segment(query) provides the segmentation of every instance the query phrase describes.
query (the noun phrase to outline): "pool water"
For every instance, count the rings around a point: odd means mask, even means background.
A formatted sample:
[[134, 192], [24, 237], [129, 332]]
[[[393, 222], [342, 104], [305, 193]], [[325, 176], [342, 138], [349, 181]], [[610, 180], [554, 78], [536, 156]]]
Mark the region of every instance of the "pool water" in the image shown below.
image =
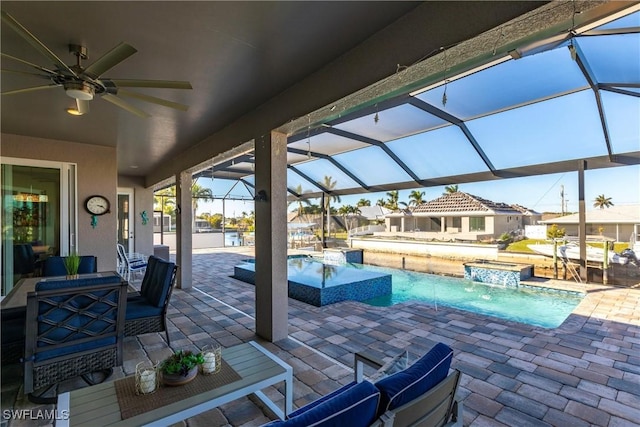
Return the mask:
[[355, 264], [351, 267], [392, 273], [392, 295], [371, 299], [363, 302], [376, 306], [389, 306], [407, 301], [419, 301], [427, 303], [435, 307], [445, 306], [547, 328], [556, 328], [562, 324], [584, 297], [582, 293], [527, 286], [509, 287], [494, 285], [457, 278], [374, 266], [361, 266]]

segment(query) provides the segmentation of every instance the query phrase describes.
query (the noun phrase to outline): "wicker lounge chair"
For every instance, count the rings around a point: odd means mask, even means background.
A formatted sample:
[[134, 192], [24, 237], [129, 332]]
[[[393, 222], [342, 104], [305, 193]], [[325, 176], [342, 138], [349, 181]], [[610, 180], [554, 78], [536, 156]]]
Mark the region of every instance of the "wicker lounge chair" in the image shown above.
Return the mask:
[[148, 262], [139, 295], [130, 295], [127, 300], [127, 304], [125, 328], [125, 336], [134, 336], [154, 332], [166, 332], [167, 345], [171, 343], [166, 325], [166, 314], [170, 298], [176, 277], [177, 267], [174, 263], [166, 261], [154, 256], [150, 256]]
[[88, 375], [100, 371], [105, 373], [105, 379], [110, 374], [113, 368], [122, 364], [123, 353], [124, 319], [128, 284], [115, 274], [110, 276], [72, 280], [48, 280], [39, 282], [36, 286], [36, 292], [30, 292], [27, 296], [26, 329], [24, 365], [24, 392], [29, 395], [29, 399], [36, 403], [48, 403], [55, 402], [55, 397], [43, 398], [32, 393], [37, 390], [46, 390], [65, 380], [81, 376], [90, 383]]

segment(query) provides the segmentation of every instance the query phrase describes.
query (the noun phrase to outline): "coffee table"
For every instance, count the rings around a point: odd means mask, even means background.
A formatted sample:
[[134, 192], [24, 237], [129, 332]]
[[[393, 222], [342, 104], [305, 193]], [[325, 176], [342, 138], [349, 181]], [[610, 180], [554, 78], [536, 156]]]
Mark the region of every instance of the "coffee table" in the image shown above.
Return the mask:
[[[68, 419], [58, 419], [55, 426], [116, 426], [120, 427], [131, 426], [167, 426], [253, 393], [261, 400], [279, 417], [284, 420], [292, 410], [293, 388], [293, 368], [257, 343], [252, 341], [222, 350], [222, 357], [239, 375], [241, 379], [226, 385], [195, 395], [191, 395], [155, 410], [122, 420], [115, 387], [116, 380], [64, 393], [59, 395], [57, 410], [58, 414], [69, 414]], [[262, 390], [283, 381], [285, 389], [284, 410], [277, 406]], [[156, 393], [162, 392], [161, 388]]]

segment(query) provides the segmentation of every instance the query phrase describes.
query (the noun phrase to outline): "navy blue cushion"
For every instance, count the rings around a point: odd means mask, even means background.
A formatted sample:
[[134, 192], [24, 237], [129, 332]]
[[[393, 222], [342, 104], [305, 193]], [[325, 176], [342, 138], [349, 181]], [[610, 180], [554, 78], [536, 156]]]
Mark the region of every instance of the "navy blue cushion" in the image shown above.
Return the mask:
[[126, 314], [125, 319], [128, 320], [143, 318], [148, 317], [158, 316], [162, 314], [162, 308], [157, 307], [153, 305], [149, 304], [145, 297], [141, 296], [137, 296], [132, 298], [128, 298], [127, 301]]
[[149, 274], [149, 279], [141, 289], [141, 293], [147, 300], [150, 304], [160, 308], [164, 306], [166, 298], [172, 284], [173, 272], [175, 267], [174, 263], [166, 261], [156, 258], [152, 266], [148, 266], [145, 275]]
[[374, 385], [367, 381], [359, 383], [352, 383], [327, 396], [292, 413], [289, 419], [285, 421], [277, 421], [267, 424], [271, 426], [290, 426], [305, 427], [309, 426], [320, 427], [368, 427], [375, 419], [380, 396], [380, 392]]
[[63, 261], [63, 257], [57, 256], [49, 256], [44, 262], [43, 275], [48, 277], [53, 276], [66, 276], [67, 272]]
[[447, 377], [453, 354], [452, 349], [443, 343], [438, 343], [425, 355], [408, 368], [378, 381], [375, 385], [381, 392], [381, 402], [378, 413], [379, 416], [387, 410], [391, 410], [401, 406], [411, 401], [425, 393]]
[[97, 260], [95, 256], [80, 256], [80, 263], [78, 269], [78, 274], [82, 274], [93, 273], [97, 272]]
[[[67, 271], [64, 262], [65, 257], [57, 256], [51, 256], [46, 259], [44, 263], [43, 276], [49, 277], [54, 276], [67, 276]], [[84, 274], [97, 272], [97, 261], [95, 256], [80, 256], [80, 263], [78, 267], [78, 274]]]
[[157, 264], [158, 258], [154, 256], [149, 256], [148, 261], [147, 259], [145, 274], [142, 281], [141, 286], [141, 294], [144, 295], [148, 292], [148, 288], [152, 281], [152, 277]]

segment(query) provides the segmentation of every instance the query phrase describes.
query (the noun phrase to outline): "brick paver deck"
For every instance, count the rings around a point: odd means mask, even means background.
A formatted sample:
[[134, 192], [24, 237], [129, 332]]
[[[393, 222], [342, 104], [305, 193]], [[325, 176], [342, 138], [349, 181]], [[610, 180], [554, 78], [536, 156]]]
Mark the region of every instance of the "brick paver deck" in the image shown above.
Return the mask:
[[[463, 371], [460, 394], [464, 402], [464, 426], [640, 426], [640, 288], [616, 288], [585, 284], [586, 297], [560, 328], [544, 329], [440, 306], [436, 307], [422, 303], [405, 303], [391, 307], [376, 307], [354, 302], [344, 302], [320, 308], [289, 299], [289, 338], [276, 343], [262, 343], [294, 367], [294, 406], [301, 406], [352, 380], [353, 352], [367, 349], [383, 357], [389, 357], [406, 348], [414, 356], [422, 354], [440, 340], [454, 348], [453, 366]], [[171, 340], [173, 349], [200, 347], [214, 340], [226, 347], [257, 338], [254, 333], [254, 286], [230, 278], [235, 262], [254, 254], [247, 248], [198, 250], [193, 257], [193, 290], [174, 290], [168, 315]], [[185, 422], [188, 426], [259, 425], [271, 419], [251, 399], [242, 399]], [[124, 368], [117, 375], [132, 374], [137, 363], [144, 359], [161, 360], [171, 352], [159, 333], [126, 339]], [[8, 385], [3, 381], [3, 407], [10, 400], [7, 396]], [[16, 408], [29, 407], [19, 393]], [[282, 400], [279, 389], [273, 389], [267, 394]], [[35, 425], [14, 422], [9, 425]]]

